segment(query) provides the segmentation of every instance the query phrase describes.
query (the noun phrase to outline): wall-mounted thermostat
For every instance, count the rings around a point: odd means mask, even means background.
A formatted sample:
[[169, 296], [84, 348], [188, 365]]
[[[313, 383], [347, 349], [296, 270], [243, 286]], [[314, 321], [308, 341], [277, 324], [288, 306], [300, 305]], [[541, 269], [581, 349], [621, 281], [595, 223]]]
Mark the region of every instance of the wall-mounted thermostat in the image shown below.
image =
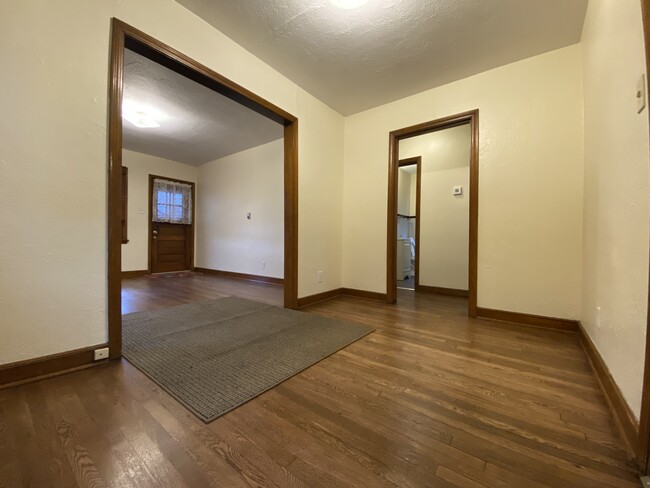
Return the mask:
[[463, 193], [463, 187], [461, 186], [457, 186], [453, 187], [453, 195], [456, 196], [461, 196]]

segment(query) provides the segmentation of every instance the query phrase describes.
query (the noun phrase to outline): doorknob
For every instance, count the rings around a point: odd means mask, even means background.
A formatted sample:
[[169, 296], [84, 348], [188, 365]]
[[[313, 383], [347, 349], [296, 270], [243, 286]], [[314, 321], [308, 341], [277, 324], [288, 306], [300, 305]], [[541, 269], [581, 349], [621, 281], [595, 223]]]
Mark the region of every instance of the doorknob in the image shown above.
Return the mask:
[[153, 235], [157, 235], [158, 233], [158, 231], [157, 230], [153, 230]]

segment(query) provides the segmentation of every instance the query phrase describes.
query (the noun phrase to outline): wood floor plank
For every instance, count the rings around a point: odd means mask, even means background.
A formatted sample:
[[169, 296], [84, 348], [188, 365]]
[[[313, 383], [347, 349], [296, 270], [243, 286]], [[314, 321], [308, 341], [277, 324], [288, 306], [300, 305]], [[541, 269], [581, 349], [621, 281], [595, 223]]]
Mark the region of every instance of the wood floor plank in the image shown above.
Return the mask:
[[[376, 331], [207, 425], [125, 360], [38, 382], [0, 390], [0, 487], [45, 486], [102, 486], [354, 488], [637, 488], [640, 483], [576, 334], [468, 318], [466, 298], [418, 294], [400, 289], [396, 306], [344, 296], [307, 307], [306, 312], [372, 325]], [[123, 313], [149, 310], [233, 295], [281, 306], [283, 287], [196, 273], [171, 273], [123, 280]]]

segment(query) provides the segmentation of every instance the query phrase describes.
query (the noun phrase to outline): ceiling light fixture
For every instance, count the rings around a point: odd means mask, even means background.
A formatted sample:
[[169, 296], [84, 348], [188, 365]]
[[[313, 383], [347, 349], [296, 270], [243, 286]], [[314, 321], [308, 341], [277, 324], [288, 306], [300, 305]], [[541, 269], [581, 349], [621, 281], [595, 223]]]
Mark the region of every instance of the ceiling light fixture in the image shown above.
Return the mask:
[[122, 108], [122, 117], [139, 128], [153, 128], [160, 127], [160, 123], [155, 118], [151, 112], [141, 107], [136, 103], [128, 100], [124, 100]]
[[355, 9], [363, 5], [369, 1], [367, 0], [329, 0], [332, 4], [340, 8], [348, 10]]

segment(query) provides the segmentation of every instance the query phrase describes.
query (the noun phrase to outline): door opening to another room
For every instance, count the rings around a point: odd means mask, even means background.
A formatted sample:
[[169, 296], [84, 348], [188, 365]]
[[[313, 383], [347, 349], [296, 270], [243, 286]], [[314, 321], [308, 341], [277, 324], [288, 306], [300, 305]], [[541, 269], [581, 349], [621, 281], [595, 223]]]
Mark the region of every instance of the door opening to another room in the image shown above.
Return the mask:
[[419, 220], [421, 164], [422, 159], [419, 155], [408, 159], [400, 159], [399, 164], [398, 182], [397, 237], [396, 250], [397, 248], [396, 260], [397, 288], [415, 290], [418, 282], [418, 254]]
[[390, 132], [389, 186], [388, 209], [387, 302], [394, 303], [397, 299], [397, 287], [413, 289], [417, 292], [467, 297], [469, 315], [475, 318], [477, 311], [477, 238], [478, 216], [478, 110]]

